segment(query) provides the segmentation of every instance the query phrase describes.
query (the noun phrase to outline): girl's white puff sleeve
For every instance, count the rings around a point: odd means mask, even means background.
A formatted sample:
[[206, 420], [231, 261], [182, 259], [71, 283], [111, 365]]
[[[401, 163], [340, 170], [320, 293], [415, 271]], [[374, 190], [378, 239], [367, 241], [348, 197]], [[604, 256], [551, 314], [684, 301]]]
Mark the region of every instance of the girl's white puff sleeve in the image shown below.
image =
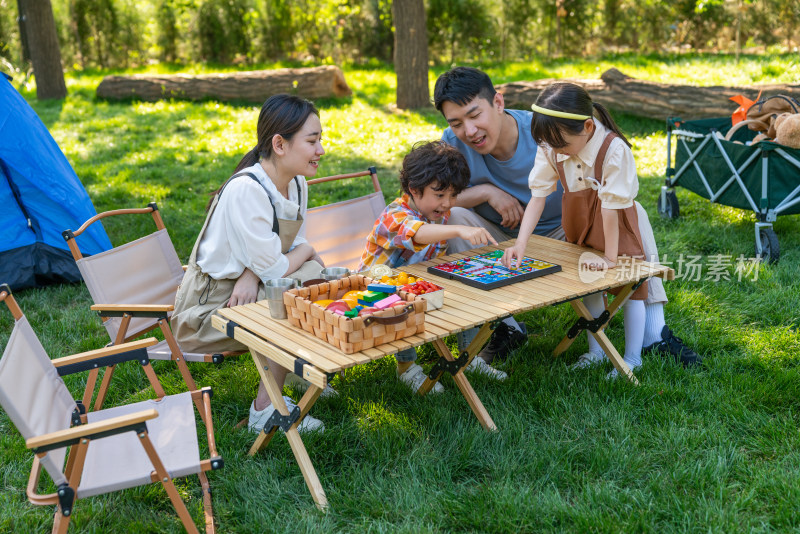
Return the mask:
[[603, 171], [604, 178], [603, 184], [598, 190], [598, 197], [603, 208], [612, 209], [624, 209], [632, 206], [637, 195], [639, 186], [634, 158], [631, 149], [620, 139], [614, 139], [607, 153]]
[[528, 182], [532, 197], [546, 197], [552, 193], [557, 189], [558, 175], [556, 170], [546, 155], [550, 148], [540, 145], [537, 149], [534, 164], [529, 176]]

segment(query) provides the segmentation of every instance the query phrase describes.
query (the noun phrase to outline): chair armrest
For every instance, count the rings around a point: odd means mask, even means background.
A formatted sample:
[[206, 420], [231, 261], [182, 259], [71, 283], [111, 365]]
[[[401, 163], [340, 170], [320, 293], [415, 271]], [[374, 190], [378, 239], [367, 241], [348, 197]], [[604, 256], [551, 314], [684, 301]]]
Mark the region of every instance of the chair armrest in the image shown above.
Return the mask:
[[122, 312], [146, 312], [150, 313], [155, 312], [167, 312], [175, 310], [173, 305], [134, 304], [95, 304], [90, 307], [91, 310], [100, 312], [104, 311], [121, 313]]
[[82, 438], [96, 439], [128, 431], [146, 430], [146, 421], [158, 417], [158, 413], [154, 408], [133, 413], [75, 427], [30, 438], [26, 442], [27, 447], [37, 453], [59, 448], [75, 444]]
[[157, 344], [158, 340], [153, 337], [144, 339], [118, 345], [113, 345], [99, 349], [85, 352], [52, 360], [52, 364], [57, 368], [72, 365], [79, 364], [123, 353], [141, 349]]

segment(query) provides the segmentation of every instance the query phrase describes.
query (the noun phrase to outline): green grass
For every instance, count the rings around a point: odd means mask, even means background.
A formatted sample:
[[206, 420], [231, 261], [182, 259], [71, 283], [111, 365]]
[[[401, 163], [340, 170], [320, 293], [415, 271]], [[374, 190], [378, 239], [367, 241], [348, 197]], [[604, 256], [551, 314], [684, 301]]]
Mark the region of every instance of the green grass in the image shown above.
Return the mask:
[[[333, 381], [341, 396], [318, 402], [312, 414], [326, 422], [327, 432], [304, 439], [332, 506], [326, 515], [316, 510], [285, 438], [278, 436], [267, 450], [253, 458], [245, 455], [253, 436], [232, 426], [246, 414], [257, 385], [257, 374], [248, 356], [219, 366], [190, 364], [197, 383], [214, 386], [215, 430], [226, 469], [210, 474], [220, 532], [303, 531], [484, 531], [711, 532], [800, 530], [800, 441], [798, 437], [798, 334], [798, 217], [786, 216], [775, 223], [783, 254], [779, 264], [760, 267], [756, 281], [677, 280], [668, 284], [667, 323], [706, 359], [705, 370], [687, 371], [650, 355], [639, 373], [640, 387], [604, 380], [606, 368], [574, 373], [565, 369], [587, 346], [582, 337], [561, 361], [549, 355], [574, 318], [567, 305], [521, 316], [533, 336], [504, 366], [511, 377], [502, 385], [477, 376], [472, 382], [501, 432], [483, 432], [450, 378], [443, 379], [448, 392], [438, 397], [416, 398], [396, 381], [392, 357], [354, 369]], [[207, 194], [227, 178], [243, 153], [253, 145], [258, 106], [176, 102], [115, 104], [94, 100], [94, 90], [104, 73], [90, 72], [68, 76], [69, 95], [63, 102], [35, 102], [31, 87], [23, 90], [84, 182], [98, 211], [158, 202], [180, 257], [186, 260], [201, 224]], [[438, 138], [445, 123], [435, 111], [403, 112], [393, 109], [395, 80], [388, 66], [344, 69], [354, 97], [320, 101], [326, 152], [319, 176], [359, 170], [376, 163], [387, 200], [397, 192], [396, 172], [403, 155], [416, 140]], [[713, 204], [679, 188], [680, 220], [660, 220], [654, 209], [666, 159], [663, 122], [619, 115], [618, 122], [633, 142], [641, 183], [639, 199], [649, 212], [661, 254], [710, 257], [716, 255], [753, 256], [753, 214]], [[559, 76], [596, 76], [611, 65], [642, 79], [707, 84], [795, 81], [799, 68], [796, 56], [745, 56], [738, 67], [730, 56], [617, 56], [597, 60], [484, 65], [496, 82]], [[21, 292], [18, 300], [52, 358], [97, 348], [107, 343], [106, 333], [88, 308], [91, 300], [82, 284]], [[162, 489], [155, 486], [79, 501], [73, 520], [76, 532], [143, 531], [178, 532], [181, 528]], [[0, 415], [0, 477], [0, 532], [46, 531], [51, 520], [51, 508], [30, 506], [23, 492], [32, 456], [5, 415]], [[150, 397], [151, 391], [137, 366], [120, 366], [108, 405]], [[115, 245], [149, 230], [149, 226], [131, 219], [105, 226]], [[312, 188], [312, 206], [370, 188], [366, 181], [348, 191], [322, 185]], [[197, 522], [201, 517], [201, 498], [195, 478], [179, 485]], [[155, 366], [169, 392], [182, 390], [174, 365], [158, 361]], [[9, 313], [0, 312], [0, 345], [4, 345], [12, 326]], [[608, 330], [613, 341], [621, 346], [624, 337], [620, 318]], [[81, 392], [82, 378], [66, 381], [73, 392]], [[180, 67], [160, 65], [149, 70], [178, 71]], [[422, 350], [422, 361], [432, 361], [431, 350]], [[432, 69], [431, 84], [443, 69]], [[183, 68], [205, 73], [206, 67]]]

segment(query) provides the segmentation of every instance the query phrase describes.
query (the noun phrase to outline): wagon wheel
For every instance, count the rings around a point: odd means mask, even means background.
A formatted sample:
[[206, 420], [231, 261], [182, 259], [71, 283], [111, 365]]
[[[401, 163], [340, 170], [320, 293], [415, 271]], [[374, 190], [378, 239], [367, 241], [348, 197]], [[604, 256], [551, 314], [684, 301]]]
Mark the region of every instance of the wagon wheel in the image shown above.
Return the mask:
[[679, 217], [679, 205], [675, 190], [670, 190], [666, 192], [666, 205], [662, 206], [661, 194], [658, 196], [657, 203], [657, 211], [663, 218], [674, 219]]
[[761, 243], [761, 251], [758, 250], [758, 246], [756, 243], [755, 257], [759, 258], [768, 263], [777, 263], [780, 256], [780, 248], [777, 235], [772, 228], [762, 228], [759, 232]]

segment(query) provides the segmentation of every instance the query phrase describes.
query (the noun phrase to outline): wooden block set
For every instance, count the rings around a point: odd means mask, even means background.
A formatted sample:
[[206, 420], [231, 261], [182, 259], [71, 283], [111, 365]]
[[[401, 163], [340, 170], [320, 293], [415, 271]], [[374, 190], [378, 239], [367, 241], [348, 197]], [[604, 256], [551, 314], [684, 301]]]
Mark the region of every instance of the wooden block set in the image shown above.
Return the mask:
[[337, 300], [350, 291], [365, 291], [373, 282], [371, 278], [360, 275], [354, 275], [345, 278], [303, 288], [292, 289], [283, 294], [289, 323], [304, 330], [337, 347], [346, 354], [350, 354], [424, 332], [426, 301], [402, 290], [396, 292], [397, 301], [382, 310], [366, 315], [351, 317], [340, 315], [313, 303], [318, 300]]

